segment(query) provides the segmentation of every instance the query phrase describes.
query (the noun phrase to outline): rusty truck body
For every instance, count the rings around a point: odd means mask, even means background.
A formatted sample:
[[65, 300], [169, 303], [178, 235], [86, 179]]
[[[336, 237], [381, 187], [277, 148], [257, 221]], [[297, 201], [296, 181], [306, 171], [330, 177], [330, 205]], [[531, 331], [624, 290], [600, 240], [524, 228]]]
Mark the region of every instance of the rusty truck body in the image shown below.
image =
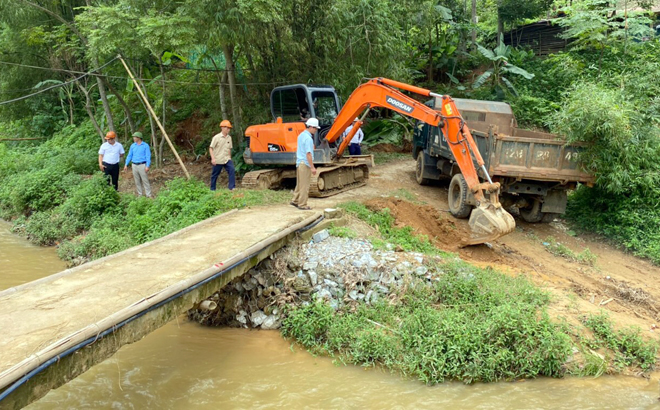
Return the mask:
[[[578, 183], [589, 185], [594, 184], [594, 176], [582, 169], [578, 159], [585, 146], [578, 144], [567, 144], [564, 139], [552, 134], [518, 128], [515, 117], [509, 105], [501, 102], [460, 99], [454, 99], [456, 105], [474, 138], [492, 180], [501, 184], [501, 202], [505, 207], [517, 208], [521, 217], [527, 222], [537, 222], [551, 220], [557, 215], [565, 212], [567, 201], [567, 191], [575, 188]], [[451, 177], [460, 172], [455, 165], [448, 143], [440, 129], [420, 122], [415, 129], [412, 154], [417, 161], [416, 178], [421, 185], [445, 177]], [[459, 203], [462, 199], [456, 197], [462, 194], [459, 188], [454, 189], [453, 178], [449, 193], [450, 211], [453, 203]], [[429, 106], [439, 109], [439, 98], [427, 102]], [[468, 205], [475, 205], [469, 193], [465, 199]]]

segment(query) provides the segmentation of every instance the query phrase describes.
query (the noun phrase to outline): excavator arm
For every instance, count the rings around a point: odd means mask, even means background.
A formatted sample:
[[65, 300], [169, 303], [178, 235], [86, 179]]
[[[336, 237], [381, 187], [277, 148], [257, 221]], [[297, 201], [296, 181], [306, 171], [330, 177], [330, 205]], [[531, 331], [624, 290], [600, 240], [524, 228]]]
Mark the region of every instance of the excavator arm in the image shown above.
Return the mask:
[[[483, 243], [513, 231], [515, 224], [513, 217], [500, 206], [499, 199], [499, 183], [493, 183], [486, 169], [476, 144], [465, 122], [461, 116], [453, 100], [448, 96], [434, 93], [429, 90], [384, 78], [375, 78], [361, 85], [351, 94], [332, 125], [325, 138], [329, 143], [335, 142], [361, 113], [374, 107], [384, 107], [434, 126], [440, 127], [465, 180], [477, 203], [477, 207], [472, 211], [469, 222], [473, 236], [465, 243], [470, 244]], [[438, 97], [442, 99], [441, 111], [435, 110], [402, 93], [399, 89], [430, 97]], [[337, 149], [337, 157], [341, 157], [353, 136], [363, 124], [362, 119], [358, 119], [352, 130]], [[480, 183], [475, 161], [483, 172], [488, 182]]]

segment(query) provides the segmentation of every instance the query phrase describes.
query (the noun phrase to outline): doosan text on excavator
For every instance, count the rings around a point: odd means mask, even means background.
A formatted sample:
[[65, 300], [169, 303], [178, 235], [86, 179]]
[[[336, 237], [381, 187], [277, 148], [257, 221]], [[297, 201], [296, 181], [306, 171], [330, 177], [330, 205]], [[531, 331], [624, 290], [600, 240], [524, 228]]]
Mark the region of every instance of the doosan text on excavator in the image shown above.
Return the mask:
[[[365, 184], [369, 174], [369, 167], [373, 165], [373, 157], [369, 155], [349, 156], [342, 155], [371, 108], [384, 107], [439, 128], [450, 147], [455, 161], [477, 204], [468, 217], [472, 235], [467, 244], [478, 244], [493, 240], [514, 230], [516, 221], [499, 203], [500, 184], [491, 180], [475, 142], [464, 120], [451, 97], [434, 93], [429, 90], [385, 78], [376, 78], [367, 81], [356, 88], [340, 110], [339, 98], [331, 86], [295, 85], [276, 87], [271, 94], [271, 110], [276, 122], [248, 127], [245, 133], [248, 143], [244, 155], [246, 163], [265, 166], [277, 166], [277, 168], [253, 171], [246, 174], [243, 180], [243, 186], [249, 187], [270, 188], [278, 186], [284, 179], [295, 178], [297, 136], [305, 129], [305, 120], [312, 116], [319, 120], [322, 129], [315, 135], [313, 160], [319, 172], [310, 181], [310, 197], [324, 197]], [[440, 110], [432, 109], [399, 91], [403, 90], [424, 96], [440, 98], [442, 102]], [[358, 118], [349, 134], [342, 138], [348, 126], [352, 124], [355, 118]], [[484, 181], [480, 182], [479, 171]]]

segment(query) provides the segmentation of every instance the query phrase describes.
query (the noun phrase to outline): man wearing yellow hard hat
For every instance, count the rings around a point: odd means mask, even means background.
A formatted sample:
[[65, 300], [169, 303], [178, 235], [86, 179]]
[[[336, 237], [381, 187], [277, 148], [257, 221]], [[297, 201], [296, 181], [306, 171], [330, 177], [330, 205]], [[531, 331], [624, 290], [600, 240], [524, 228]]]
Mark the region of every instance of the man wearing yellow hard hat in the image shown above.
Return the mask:
[[231, 136], [229, 134], [232, 126], [229, 120], [223, 120], [220, 124], [221, 132], [213, 137], [209, 150], [211, 156], [213, 167], [212, 171], [210, 189], [215, 192], [217, 179], [223, 168], [226, 168], [229, 178], [228, 186], [229, 190], [233, 190], [235, 187], [235, 170], [233, 162], [231, 158], [232, 142]]

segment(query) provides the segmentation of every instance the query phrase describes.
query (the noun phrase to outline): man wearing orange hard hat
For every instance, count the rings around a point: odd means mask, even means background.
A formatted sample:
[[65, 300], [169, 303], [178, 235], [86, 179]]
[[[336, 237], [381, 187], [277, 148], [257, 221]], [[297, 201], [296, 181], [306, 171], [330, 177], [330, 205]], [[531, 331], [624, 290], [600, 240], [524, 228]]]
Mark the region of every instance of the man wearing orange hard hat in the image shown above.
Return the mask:
[[223, 120], [220, 124], [221, 132], [213, 137], [210, 146], [209, 151], [213, 165], [210, 188], [212, 191], [216, 191], [216, 185], [217, 179], [223, 168], [226, 168], [229, 178], [228, 186], [229, 190], [233, 190], [235, 187], [235, 170], [233, 162], [231, 158], [231, 151], [233, 147], [231, 137], [229, 133], [232, 127], [231, 123], [227, 120]]
[[109, 182], [117, 191], [118, 189], [119, 163], [125, 152], [122, 144], [116, 141], [116, 133], [113, 131], [109, 131], [105, 137], [106, 142], [102, 144], [98, 152], [99, 156], [98, 160], [100, 170], [103, 171], [106, 176], [109, 176]]

